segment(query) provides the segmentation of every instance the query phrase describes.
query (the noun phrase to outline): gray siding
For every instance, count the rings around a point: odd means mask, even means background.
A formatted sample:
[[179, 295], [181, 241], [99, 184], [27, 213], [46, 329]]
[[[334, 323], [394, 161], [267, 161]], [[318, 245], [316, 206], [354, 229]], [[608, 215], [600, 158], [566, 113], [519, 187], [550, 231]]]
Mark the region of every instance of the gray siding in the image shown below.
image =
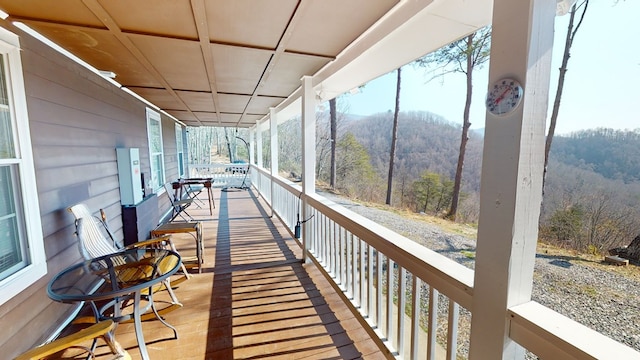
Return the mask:
[[[110, 226], [121, 240], [123, 234], [115, 147], [139, 147], [143, 172], [149, 174], [150, 170], [146, 127], [145, 104], [127, 94], [103, 79], [71, 61], [5, 22], [0, 21], [0, 25], [21, 36], [22, 58], [37, 181], [37, 189], [26, 196], [38, 196], [48, 265], [48, 274], [36, 284], [0, 307], [0, 321], [3, 325], [0, 338], [0, 353], [10, 358], [42, 341], [71, 310], [73, 306], [53, 302], [46, 296], [46, 284], [53, 275], [80, 259], [74, 234], [73, 216], [66, 211], [67, 207], [79, 202], [85, 202], [93, 212], [104, 207], [108, 216]], [[174, 120], [162, 115], [166, 178], [169, 182], [177, 178]], [[167, 210], [168, 202], [164, 194], [159, 197], [159, 215]]]

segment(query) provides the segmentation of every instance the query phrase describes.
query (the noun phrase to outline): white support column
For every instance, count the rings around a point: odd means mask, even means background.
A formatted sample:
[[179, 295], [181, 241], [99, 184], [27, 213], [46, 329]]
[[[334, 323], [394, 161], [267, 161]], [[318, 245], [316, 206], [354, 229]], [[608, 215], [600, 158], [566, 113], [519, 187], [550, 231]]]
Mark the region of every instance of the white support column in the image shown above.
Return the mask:
[[256, 162], [257, 166], [261, 169], [263, 168], [263, 146], [262, 139], [263, 127], [263, 123], [259, 122], [256, 125]]
[[274, 206], [275, 182], [273, 178], [278, 175], [279, 171], [278, 142], [277, 115], [276, 109], [272, 107], [270, 110], [270, 140], [271, 176], [271, 196], [270, 200], [271, 214], [272, 217], [274, 214]]
[[[312, 85], [312, 78], [305, 75], [302, 79], [302, 154], [303, 159], [302, 164], [302, 189], [304, 196], [302, 197], [303, 201], [302, 208], [302, 219], [306, 220], [310, 215], [307, 210], [307, 202], [306, 195], [315, 193], [315, 161], [316, 157], [315, 144], [315, 127], [316, 119], [315, 114], [316, 100]], [[303, 226], [303, 237], [302, 241], [303, 245], [303, 260], [307, 262], [307, 245], [306, 240], [310, 237], [311, 227], [304, 223]]]
[[511, 113], [498, 117], [487, 112], [482, 170], [479, 220], [472, 313], [470, 359], [524, 359], [524, 350], [509, 338], [507, 308], [530, 301], [541, 201], [545, 130], [545, 121], [547, 112], [556, 0], [495, 0], [493, 8], [493, 28], [489, 84], [507, 76], [518, 80], [524, 88], [524, 96], [519, 106]]
[[249, 129], [249, 143], [250, 147], [249, 148], [249, 152], [250, 164], [257, 164], [255, 156], [255, 133], [257, 126], [254, 126]]

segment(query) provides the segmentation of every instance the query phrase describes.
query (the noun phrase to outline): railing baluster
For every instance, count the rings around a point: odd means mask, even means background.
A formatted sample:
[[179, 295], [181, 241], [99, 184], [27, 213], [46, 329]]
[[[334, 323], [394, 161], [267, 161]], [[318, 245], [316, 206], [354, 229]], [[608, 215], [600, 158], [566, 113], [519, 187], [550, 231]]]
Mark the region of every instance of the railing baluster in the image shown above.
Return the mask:
[[335, 256], [335, 263], [334, 276], [336, 280], [336, 283], [341, 287], [342, 283], [341, 270], [342, 269], [341, 264], [341, 240], [339, 236], [335, 236], [335, 246], [333, 247]]
[[[306, 242], [310, 252], [316, 257], [318, 256], [318, 253], [315, 246], [316, 242], [317, 237], [318, 239], [318, 234], [313, 232], [305, 232], [304, 229], [306, 227], [306, 223], [305, 225], [300, 225], [304, 227], [302, 227], [302, 236], [303, 238], [309, 234], [309, 238]], [[308, 210], [306, 213], [309, 214]]]
[[352, 234], [351, 247], [353, 248], [351, 260], [351, 270], [352, 268], [351, 278], [353, 281], [351, 292], [353, 295], [353, 301], [356, 306], [360, 306], [360, 282], [363, 280], [359, 277], [362, 272], [362, 268], [360, 266], [360, 258], [362, 253], [360, 250], [360, 239], [356, 236]]
[[367, 275], [366, 253], [367, 251], [366, 244], [363, 239], [358, 239], [359, 246], [360, 250], [359, 254], [360, 258], [360, 262], [359, 275], [360, 279], [359, 302], [361, 311], [364, 316], [368, 316], [368, 309], [366, 305], [366, 287], [367, 285], [366, 281]]
[[346, 279], [345, 278], [345, 246], [344, 229], [342, 228], [338, 228], [338, 238], [340, 241], [340, 288], [344, 291], [346, 290], [345, 283]]
[[323, 215], [323, 232], [318, 240], [317, 246], [318, 248], [318, 255], [321, 259], [321, 263], [329, 272], [328, 263], [328, 258], [326, 249], [327, 249], [326, 243], [331, 241], [331, 237], [329, 225], [329, 219]]
[[319, 258], [321, 264], [323, 264], [326, 268], [327, 259], [326, 255], [323, 250], [326, 248], [325, 243], [330, 240], [330, 234], [328, 222], [329, 220], [327, 216], [323, 215], [321, 216], [322, 224], [322, 229], [320, 235], [316, 239], [315, 245], [316, 253]]
[[398, 264], [398, 291], [397, 312], [398, 314], [397, 319], [398, 323], [397, 328], [397, 350], [402, 358], [404, 351], [404, 339], [405, 321], [404, 321], [406, 302], [406, 290], [405, 286], [406, 270]]
[[374, 273], [374, 250], [373, 246], [367, 245], [367, 265], [368, 269], [367, 274], [367, 288], [368, 286], [367, 295], [367, 313], [371, 320], [372, 324], [377, 323], [373, 321], [374, 311], [374, 302], [375, 298], [374, 281], [375, 276]]
[[421, 305], [421, 293], [422, 281], [416, 276], [412, 274], [412, 303], [411, 310], [412, 308], [411, 331], [411, 343], [410, 360], [417, 360], [418, 358], [419, 339], [420, 329]]
[[386, 311], [386, 336], [389, 342], [393, 347], [393, 330], [392, 332], [393, 324], [393, 309], [394, 305], [393, 301], [394, 295], [394, 277], [393, 262], [390, 257], [386, 257], [387, 270], [386, 299], [387, 308]]
[[383, 287], [382, 282], [382, 253], [376, 250], [377, 255], [376, 264], [376, 308], [376, 327], [382, 331], [382, 288]]
[[351, 277], [351, 266], [354, 264], [351, 264], [351, 233], [343, 229], [344, 235], [344, 291], [349, 298], [353, 299], [353, 293], [351, 290], [351, 288], [353, 281]]
[[331, 272], [332, 271], [331, 266], [331, 259], [329, 255], [331, 246], [330, 245], [332, 240], [331, 231], [329, 224], [328, 216], [324, 221], [324, 225], [325, 231], [321, 240], [320, 238], [322, 246], [320, 252], [322, 258], [322, 262], [321, 262], [329, 274], [332, 275]]
[[336, 227], [334, 227], [334, 234], [336, 245], [334, 248], [335, 250], [335, 266], [336, 266], [334, 274], [337, 282], [341, 288], [343, 283], [342, 272], [342, 265], [341, 263], [342, 259], [341, 254], [342, 256], [342, 250], [341, 248], [342, 240]]
[[335, 243], [336, 239], [333, 227], [328, 223], [326, 225], [328, 238], [329, 240], [329, 252], [331, 253], [329, 256], [330, 258], [328, 266], [329, 266], [329, 272], [337, 282], [338, 277], [336, 274], [336, 248]]
[[437, 325], [438, 321], [437, 317], [438, 301], [438, 291], [431, 286], [429, 286], [429, 297], [428, 320], [428, 329], [427, 356], [427, 360], [436, 360], [436, 345], [437, 347], [436, 339]]
[[448, 321], [447, 344], [447, 360], [456, 360], [457, 350], [458, 321], [459, 315], [459, 305], [449, 298]]

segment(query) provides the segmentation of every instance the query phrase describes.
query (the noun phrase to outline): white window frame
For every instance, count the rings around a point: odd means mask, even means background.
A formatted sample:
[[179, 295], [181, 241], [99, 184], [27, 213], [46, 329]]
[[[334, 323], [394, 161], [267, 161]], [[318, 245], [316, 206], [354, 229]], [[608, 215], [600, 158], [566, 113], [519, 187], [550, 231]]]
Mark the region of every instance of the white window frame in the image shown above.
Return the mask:
[[[176, 150], [177, 156], [176, 160], [178, 169], [178, 177], [181, 178], [185, 176], [185, 169], [186, 167], [184, 163], [185, 159], [184, 158], [184, 152], [183, 131], [182, 126], [175, 122]], [[182, 162], [180, 161], [182, 158]]]
[[[159, 194], [164, 191], [164, 185], [166, 177], [166, 172], [164, 160], [164, 149], [162, 131], [162, 121], [159, 113], [147, 107], [146, 111], [149, 157], [151, 173], [150, 182], [154, 192]], [[152, 149], [152, 135], [150, 129], [152, 122], [157, 122], [159, 127], [160, 145], [161, 151], [154, 153]], [[159, 179], [154, 176], [158, 174], [158, 172], [154, 165], [154, 156], [157, 156], [160, 155], [162, 167], [161, 172], [161, 178]]]
[[17, 183], [20, 192], [19, 197], [15, 199], [17, 209], [21, 210], [23, 217], [20, 218], [23, 232], [21, 241], [25, 242], [27, 247], [26, 251], [28, 259], [27, 265], [6, 278], [0, 281], [0, 305], [5, 303], [47, 274], [47, 268], [37, 190], [30, 134], [23, 74], [21, 62], [19, 37], [4, 28], [0, 28], [0, 54], [5, 57], [6, 62], [7, 88], [11, 110], [11, 116], [14, 135], [16, 155], [15, 159], [0, 159], [2, 165], [10, 164], [17, 167], [19, 175]]

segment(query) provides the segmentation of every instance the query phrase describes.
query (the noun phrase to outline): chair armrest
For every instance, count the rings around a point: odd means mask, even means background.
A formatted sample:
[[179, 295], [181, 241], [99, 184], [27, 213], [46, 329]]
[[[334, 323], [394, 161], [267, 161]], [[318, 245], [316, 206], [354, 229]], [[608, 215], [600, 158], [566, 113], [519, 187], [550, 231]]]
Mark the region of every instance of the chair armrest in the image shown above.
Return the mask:
[[129, 245], [125, 247], [125, 249], [144, 248], [142, 247], [158, 246], [162, 247], [172, 240], [170, 235], [165, 235], [159, 237], [137, 242]]
[[103, 335], [115, 328], [115, 323], [111, 320], [106, 320], [97, 323], [89, 327], [67, 336], [55, 340], [51, 342], [32, 349], [18, 356], [15, 360], [41, 359], [71, 347], [75, 347], [88, 340], [91, 340]]

